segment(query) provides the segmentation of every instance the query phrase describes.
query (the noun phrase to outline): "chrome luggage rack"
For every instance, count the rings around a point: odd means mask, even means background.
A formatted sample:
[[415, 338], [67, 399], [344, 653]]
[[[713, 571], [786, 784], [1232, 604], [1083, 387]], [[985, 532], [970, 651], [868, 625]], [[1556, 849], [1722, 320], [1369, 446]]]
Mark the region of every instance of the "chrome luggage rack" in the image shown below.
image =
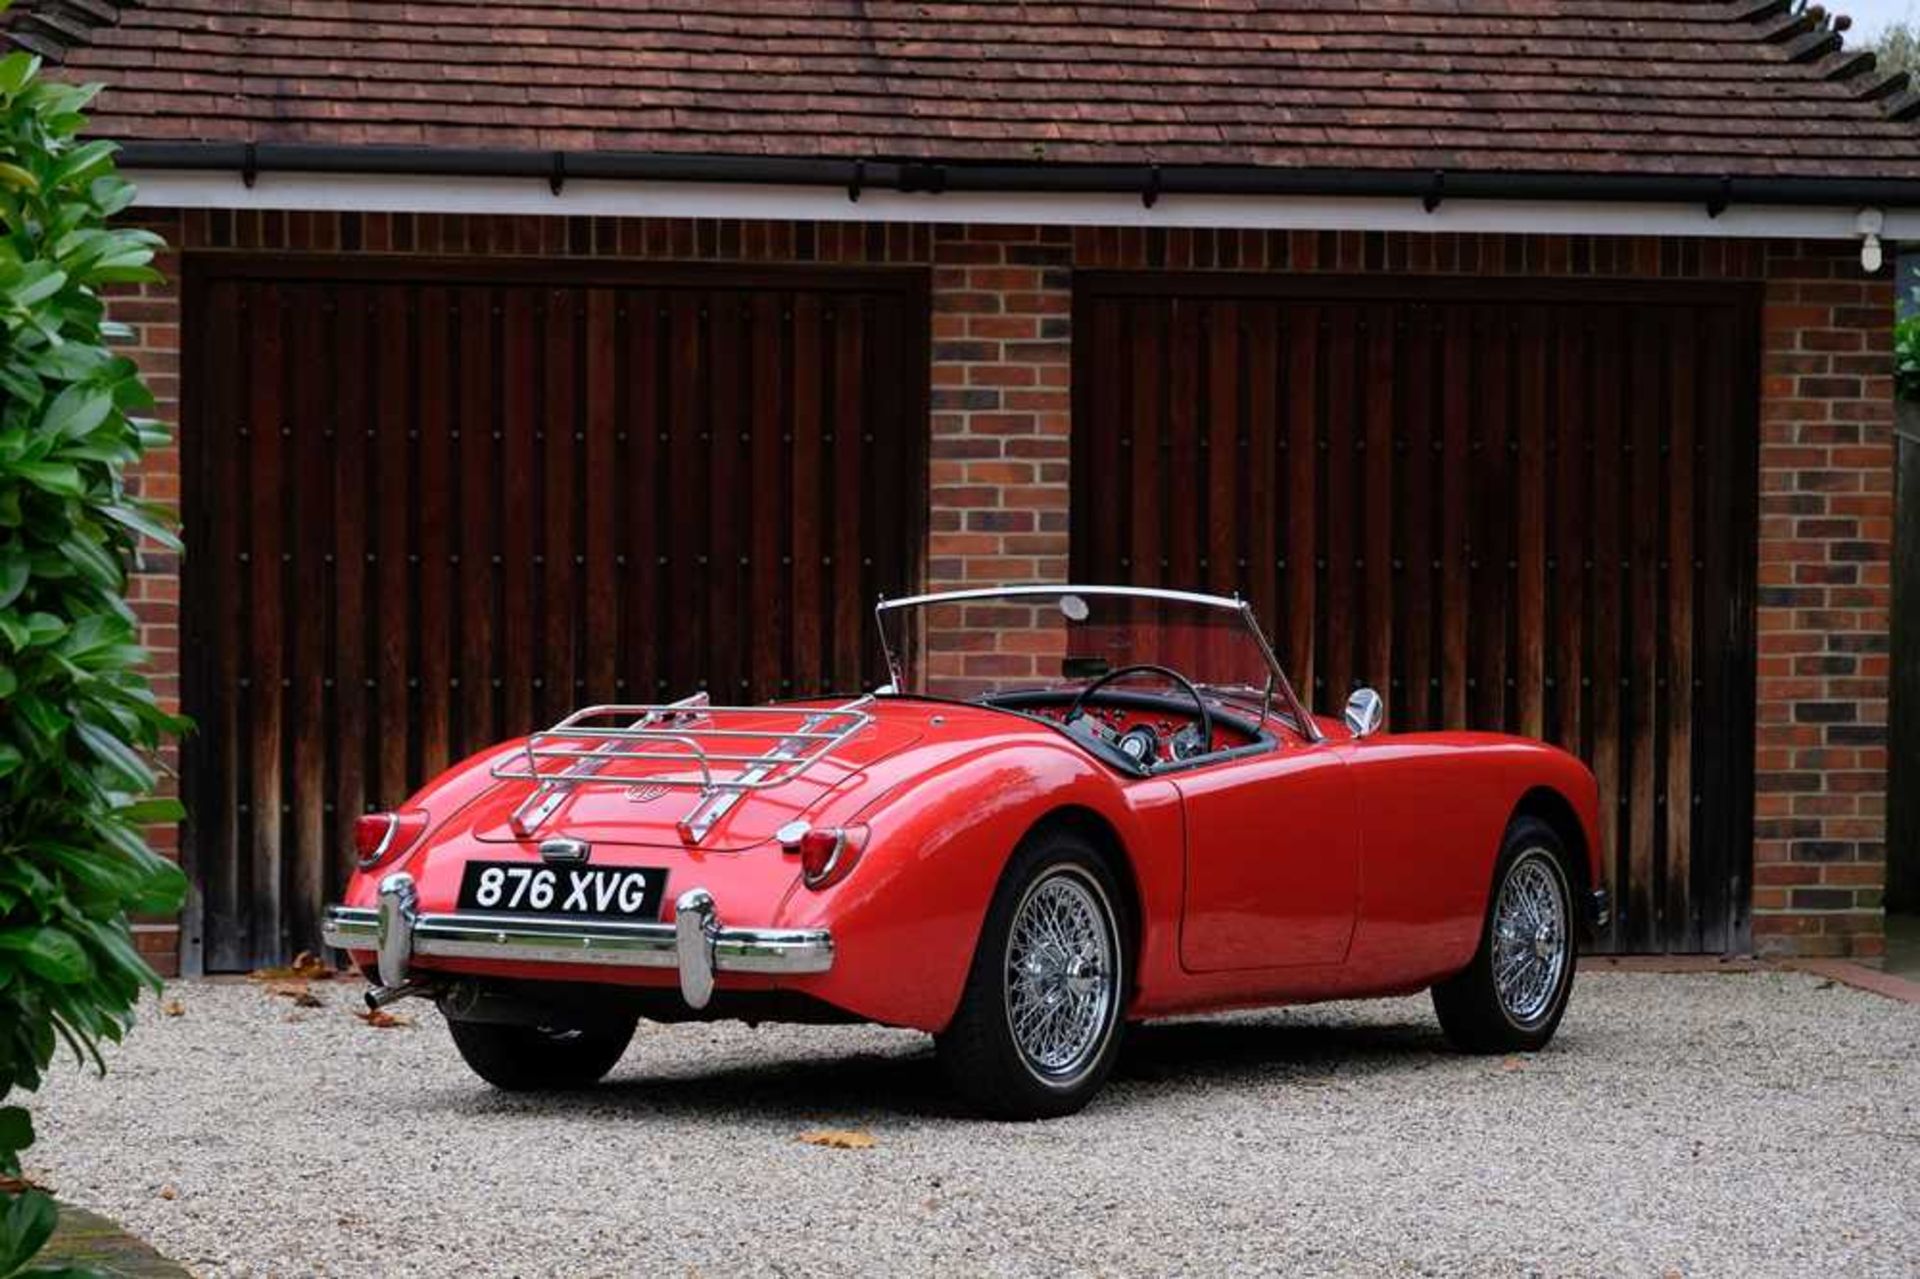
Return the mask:
[[[508, 820], [517, 836], [530, 838], [576, 788], [592, 785], [625, 787], [635, 800], [664, 788], [697, 790], [697, 803], [676, 823], [683, 842], [697, 844], [746, 792], [779, 786], [796, 779], [873, 720], [862, 708], [873, 700], [870, 694], [830, 709], [712, 706], [703, 692], [674, 703], [650, 705], [599, 705], [576, 710], [553, 726], [530, 735], [523, 749], [491, 767], [493, 778], [537, 783]], [[607, 764], [635, 759], [682, 764], [680, 770], [598, 777]], [[748, 753], [747, 745], [758, 741], [770, 744], [758, 753]], [[748, 716], [762, 726], [741, 727]]]

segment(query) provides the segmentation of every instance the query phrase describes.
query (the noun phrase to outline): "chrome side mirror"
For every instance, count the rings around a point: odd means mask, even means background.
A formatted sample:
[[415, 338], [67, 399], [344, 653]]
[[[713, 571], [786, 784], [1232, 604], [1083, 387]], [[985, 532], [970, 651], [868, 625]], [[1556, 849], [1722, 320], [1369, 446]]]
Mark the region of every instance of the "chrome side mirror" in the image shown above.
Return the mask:
[[1344, 720], [1347, 728], [1355, 738], [1364, 738], [1380, 730], [1384, 720], [1384, 701], [1376, 691], [1368, 687], [1361, 687], [1351, 694], [1345, 707]]

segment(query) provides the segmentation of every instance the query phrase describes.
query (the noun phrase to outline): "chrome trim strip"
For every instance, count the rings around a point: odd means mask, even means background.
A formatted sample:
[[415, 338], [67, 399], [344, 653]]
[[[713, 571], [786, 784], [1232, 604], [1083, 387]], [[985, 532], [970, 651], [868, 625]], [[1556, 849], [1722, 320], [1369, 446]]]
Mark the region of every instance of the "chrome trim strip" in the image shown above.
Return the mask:
[[[553, 920], [526, 916], [454, 913], [416, 915], [410, 923], [411, 956], [674, 969], [680, 966], [679, 933], [674, 923], [598, 920]], [[834, 945], [829, 929], [762, 929], [716, 926], [710, 929], [714, 971], [802, 975], [829, 971], [833, 965]], [[326, 944], [342, 950], [379, 951], [379, 911], [335, 905], [326, 910], [322, 932]]]
[[1127, 596], [1190, 603], [1236, 611], [1242, 608], [1242, 601], [1234, 597], [1224, 597], [1160, 588], [1125, 586], [1027, 583], [997, 587], [973, 588], [880, 600], [876, 606], [876, 612], [911, 606], [976, 599], [1015, 596], [1044, 596], [1068, 593]]

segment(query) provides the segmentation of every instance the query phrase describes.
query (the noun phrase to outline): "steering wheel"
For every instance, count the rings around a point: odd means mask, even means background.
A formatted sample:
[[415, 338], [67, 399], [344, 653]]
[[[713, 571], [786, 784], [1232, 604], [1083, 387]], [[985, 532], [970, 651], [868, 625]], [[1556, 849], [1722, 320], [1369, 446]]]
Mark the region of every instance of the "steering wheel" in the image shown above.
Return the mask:
[[1062, 719], [1063, 725], [1070, 725], [1084, 715], [1086, 704], [1096, 692], [1116, 680], [1138, 674], [1152, 674], [1164, 677], [1175, 684], [1191, 698], [1196, 709], [1199, 729], [1199, 738], [1203, 751], [1211, 749], [1213, 740], [1213, 725], [1211, 712], [1199, 691], [1185, 676], [1167, 667], [1151, 664], [1136, 664], [1116, 668], [1095, 679], [1080, 691], [1069, 705]]

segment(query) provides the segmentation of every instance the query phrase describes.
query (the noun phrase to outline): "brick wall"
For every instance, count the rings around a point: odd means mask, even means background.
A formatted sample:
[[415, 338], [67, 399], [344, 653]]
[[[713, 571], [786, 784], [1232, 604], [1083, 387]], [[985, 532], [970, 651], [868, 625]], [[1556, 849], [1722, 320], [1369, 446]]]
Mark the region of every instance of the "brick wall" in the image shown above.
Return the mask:
[[1071, 264], [1072, 236], [1065, 229], [1018, 227], [941, 227], [933, 242], [930, 538], [926, 587], [931, 590], [1010, 581], [1063, 580], [1067, 570]]
[[[1882, 883], [1889, 541], [1891, 534], [1890, 285], [1861, 278], [1851, 251], [1735, 242], [1504, 236], [862, 225], [383, 215], [194, 212], [150, 217], [153, 227], [190, 254], [233, 250], [896, 264], [928, 267], [932, 276], [931, 518], [924, 580], [928, 588], [1064, 577], [1068, 551], [1071, 295], [1074, 268], [1208, 269], [1766, 280], [1763, 405], [1760, 651], [1754, 946], [1767, 952], [1878, 955]], [[114, 299], [113, 314], [135, 327], [134, 350], [171, 420], [179, 409], [180, 304], [174, 284], [135, 289]], [[143, 554], [132, 592], [163, 697], [177, 700], [179, 566], [166, 554]], [[178, 500], [178, 453], [170, 449], [150, 457], [139, 479], [148, 497]], [[164, 966], [174, 963], [178, 935], [170, 921], [149, 921], [139, 941]], [[179, 256], [169, 254], [164, 267], [177, 279]]]
[[1760, 503], [1754, 944], [1760, 954], [1879, 956], [1883, 949], [1891, 547], [1893, 528], [1892, 280], [1864, 277], [1850, 247], [1782, 245], [1769, 252], [1766, 268]]
[[[180, 254], [177, 246], [157, 256], [154, 265], [167, 276], [167, 283], [119, 288], [109, 300], [109, 316], [133, 330], [125, 351], [138, 363], [156, 399], [154, 416], [171, 425], [179, 421], [180, 308], [175, 283], [179, 276]], [[140, 642], [151, 654], [149, 677], [162, 707], [171, 713], [180, 713], [180, 567], [178, 555], [154, 543], [144, 541], [129, 581], [129, 599], [140, 626]], [[181, 494], [180, 451], [177, 443], [148, 453], [130, 485], [145, 499], [177, 507]], [[179, 930], [172, 919], [135, 920], [135, 944], [165, 976], [178, 972]], [[147, 832], [154, 849], [177, 861], [181, 850], [177, 827], [158, 827]], [[164, 794], [177, 795], [178, 748], [170, 745], [162, 752]], [[180, 243], [177, 218], [159, 216], [148, 224], [175, 246]]]

